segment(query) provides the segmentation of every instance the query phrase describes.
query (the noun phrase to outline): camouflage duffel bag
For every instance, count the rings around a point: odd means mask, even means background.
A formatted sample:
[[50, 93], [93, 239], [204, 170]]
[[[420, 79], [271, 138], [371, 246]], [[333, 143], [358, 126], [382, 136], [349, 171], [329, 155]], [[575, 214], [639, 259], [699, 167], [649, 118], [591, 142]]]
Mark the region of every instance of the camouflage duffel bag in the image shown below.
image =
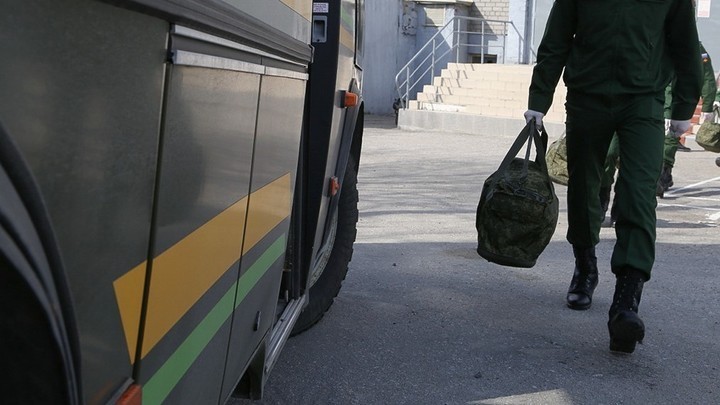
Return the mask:
[[707, 121], [702, 124], [696, 135], [695, 139], [696, 143], [708, 151], [720, 153], [720, 123], [717, 122], [720, 118], [720, 110], [717, 108], [714, 109], [714, 121]]
[[565, 135], [564, 131], [560, 138], [551, 143], [547, 150], [546, 161], [549, 175], [552, 181], [557, 184], [567, 186], [569, 179], [567, 161], [567, 149]]
[[[546, 133], [536, 131], [532, 121], [522, 131], [508, 152], [497, 171], [490, 175], [485, 181], [476, 214], [476, 228], [478, 232], [478, 253], [487, 260], [501, 265], [517, 267], [532, 267], [553, 236], [557, 223], [559, 211], [559, 203], [549, 176], [545, 158], [545, 152], [548, 138]], [[527, 141], [528, 145], [524, 159], [515, 157]], [[534, 161], [529, 160], [534, 141], [536, 154]]]

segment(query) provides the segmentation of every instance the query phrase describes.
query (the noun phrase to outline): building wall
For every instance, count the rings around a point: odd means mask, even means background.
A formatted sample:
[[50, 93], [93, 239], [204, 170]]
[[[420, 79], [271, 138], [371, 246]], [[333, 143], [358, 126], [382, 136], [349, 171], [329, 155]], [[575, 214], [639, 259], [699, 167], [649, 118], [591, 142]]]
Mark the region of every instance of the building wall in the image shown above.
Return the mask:
[[[366, 16], [364, 78], [364, 95], [366, 112], [373, 114], [394, 114], [393, 103], [398, 97], [395, 87], [395, 76], [417, 51], [425, 45], [440, 27], [426, 25], [425, 5], [407, 0], [365, 0]], [[455, 15], [464, 15], [494, 20], [512, 21], [517, 30], [508, 27], [508, 36], [505, 42], [506, 49], [504, 55], [502, 49], [505, 30], [503, 24], [491, 23], [486, 28], [487, 36], [484, 43], [487, 54], [496, 54], [500, 63], [505, 55], [505, 63], [516, 63], [528, 61], [525, 49], [519, 38], [528, 36], [526, 29], [528, 5], [537, 0], [473, 0], [473, 5], [449, 5], [445, 7], [444, 22], [450, 21]], [[481, 48], [473, 46], [462, 49], [458, 61], [468, 62], [467, 53], [481, 54]], [[480, 35], [469, 35], [461, 41], [481, 45]], [[437, 64], [436, 73], [447, 63], [451, 59], [447, 59]], [[421, 84], [410, 92], [412, 100], [418, 90], [423, 89]], [[452, 58], [453, 63], [459, 56], [454, 52]], [[452, 40], [446, 37], [445, 42], [452, 45]], [[480, 27], [476, 25], [472, 29], [480, 32]]]
[[[507, 21], [509, 18], [509, 0], [473, 0], [473, 8], [472, 6], [470, 16], [482, 18], [489, 20], [496, 20]], [[503, 35], [503, 25], [501, 24], [489, 23], [486, 29], [490, 29], [499, 35]], [[476, 31], [480, 31], [481, 27], [477, 23], [473, 27]]]
[[395, 75], [414, 53], [416, 37], [413, 33], [417, 24], [417, 16], [412, 16], [409, 9], [403, 20], [403, 0], [365, 0], [366, 11], [365, 51], [363, 73], [363, 94], [365, 102], [365, 111], [370, 114], [383, 114], [388, 115], [393, 113], [392, 103], [397, 97], [394, 80]]

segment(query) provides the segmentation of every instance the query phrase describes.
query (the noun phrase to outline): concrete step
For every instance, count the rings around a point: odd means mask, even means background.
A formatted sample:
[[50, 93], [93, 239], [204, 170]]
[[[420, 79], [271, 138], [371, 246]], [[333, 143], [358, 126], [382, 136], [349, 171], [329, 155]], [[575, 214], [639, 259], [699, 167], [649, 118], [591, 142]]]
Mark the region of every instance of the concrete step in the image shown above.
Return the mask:
[[[423, 101], [444, 102], [469, 106], [474, 105], [486, 106], [495, 105], [507, 108], [526, 108], [528, 95], [527, 90], [516, 91], [498, 90], [489, 90], [483, 91], [476, 89], [455, 88], [432, 86], [425, 86], [423, 92], [417, 94], [417, 100]], [[559, 87], [554, 96], [554, 102], [549, 112], [557, 112], [564, 113], [565, 87]]]
[[[509, 118], [459, 112], [422, 110], [399, 110], [398, 127], [402, 129], [443, 132], [470, 133], [486, 135], [515, 137], [525, 124], [522, 115]], [[545, 125], [551, 139], [556, 139], [564, 130], [564, 124], [546, 121]]]
[[[449, 63], [447, 68], [442, 70], [440, 76], [434, 78], [432, 85], [425, 85], [422, 92], [418, 93], [415, 101], [409, 102], [409, 109], [424, 111], [463, 113], [492, 117], [515, 119], [522, 118], [522, 114], [527, 108], [527, 100], [533, 67], [528, 65], [466, 64]], [[553, 98], [558, 101], [552, 106], [545, 119], [548, 122], [563, 123], [565, 118], [564, 103], [566, 91], [565, 86], [559, 86]]]
[[[527, 109], [525, 105], [505, 106], [501, 106], [495, 105], [487, 106], [469, 105], [462, 111], [469, 114], [475, 114], [487, 116], [491, 116], [511, 118], [522, 118], [524, 113]], [[544, 122], [561, 123], [565, 122], [565, 111], [558, 111], [550, 110], [544, 119]]]
[[487, 72], [483, 71], [458, 71], [443, 69], [439, 77], [455, 79], [463, 79], [487, 81], [493, 82], [500, 81], [508, 83], [530, 84], [532, 71], [524, 72], [518, 72], [506, 71], [508, 72], [496, 71]]
[[441, 86], [425, 85], [423, 88], [423, 93], [430, 94], [451, 95], [460, 96], [481, 97], [490, 99], [505, 100], [527, 100], [528, 89], [516, 90], [483, 89], [460, 87], [451, 87]]
[[[424, 93], [418, 93], [417, 98], [418, 101], [429, 101], [437, 103], [443, 103], [463, 105], [471, 105], [486, 106], [502, 104], [499, 100], [491, 97], [475, 96], [452, 95], [432, 93]], [[512, 104], [514, 100], [505, 100]]]
[[[460, 112], [479, 115], [509, 118], [522, 118], [523, 114], [526, 110], [526, 106], [518, 103], [508, 103], [490, 102], [479, 104], [473, 104], [469, 105], [453, 103], [446, 99], [436, 100], [428, 99], [411, 102], [408, 107], [413, 110], [417, 110], [455, 112]], [[560, 123], [564, 123], [565, 119], [565, 115], [564, 111], [555, 111], [551, 109], [548, 113], [544, 120], [547, 122]]]
[[418, 101], [417, 110], [431, 111], [446, 112], [465, 112], [467, 107], [462, 105], [450, 104], [441, 102], [425, 101]]
[[420, 109], [420, 102], [416, 100], [409, 100], [407, 103], [407, 109], [417, 110]]
[[463, 78], [461, 79], [445, 77], [435, 77], [433, 80], [432, 85], [440, 87], [451, 87], [484, 90], [498, 90], [519, 91], [523, 90], [527, 92], [530, 82], [513, 82], [505, 81], [499, 78], [491, 80], [489, 79], [469, 79]]
[[484, 64], [454, 63], [450, 63], [446, 66], [448, 70], [452, 70], [492, 72], [504, 72], [502, 73], [510, 72], [517, 73], [532, 72], [534, 65], [508, 64], [492, 64], [488, 63]]

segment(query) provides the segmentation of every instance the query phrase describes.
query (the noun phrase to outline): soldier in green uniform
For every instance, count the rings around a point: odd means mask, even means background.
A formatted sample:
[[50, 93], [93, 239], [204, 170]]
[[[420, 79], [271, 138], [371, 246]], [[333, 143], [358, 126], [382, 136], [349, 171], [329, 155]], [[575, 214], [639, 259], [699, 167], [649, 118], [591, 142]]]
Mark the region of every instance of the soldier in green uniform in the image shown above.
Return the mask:
[[[668, 131], [665, 139], [663, 165], [662, 173], [658, 181], [656, 192], [658, 197], [664, 197], [664, 192], [668, 190], [673, 185], [672, 170], [674, 166], [676, 152], [679, 150], [687, 151], [691, 150], [680, 143], [680, 136], [683, 134], [675, 134]], [[700, 43], [703, 71], [703, 85], [701, 93], [702, 101], [702, 122], [714, 119], [713, 107], [718, 89], [714, 75], [714, 71], [710, 56]], [[670, 120], [672, 109], [672, 86], [666, 87], [665, 104], [665, 114], [666, 122]]]
[[609, 315], [610, 350], [631, 353], [644, 337], [644, 325], [637, 312], [644, 282], [649, 280], [655, 257], [656, 217], [656, 184], [661, 172], [664, 136], [663, 114], [664, 90], [674, 74], [676, 78], [671, 117], [671, 131], [684, 133], [688, 128], [701, 91], [701, 60], [692, 0], [555, 0], [538, 53], [529, 92], [528, 110], [524, 114], [527, 121], [534, 120], [539, 126], [552, 103], [554, 91], [562, 73], [567, 90], [566, 121], [569, 180], [568, 189], [568, 240], [573, 247], [575, 268], [567, 298], [568, 306], [574, 309], [589, 309], [598, 278], [595, 246], [599, 241], [601, 210], [599, 198], [600, 179], [613, 133], [617, 132], [621, 162], [616, 187], [618, 219], [615, 226], [617, 238], [611, 261], [611, 268], [616, 277], [615, 291]]

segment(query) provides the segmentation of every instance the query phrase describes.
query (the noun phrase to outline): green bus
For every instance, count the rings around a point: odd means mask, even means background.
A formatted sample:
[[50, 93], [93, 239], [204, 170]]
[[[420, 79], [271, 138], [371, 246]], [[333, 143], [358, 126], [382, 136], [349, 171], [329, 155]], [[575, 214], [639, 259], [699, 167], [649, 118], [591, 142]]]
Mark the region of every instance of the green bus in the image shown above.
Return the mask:
[[3, 369], [2, 402], [10, 404], [222, 404], [232, 397], [261, 398], [263, 385], [287, 338], [314, 325], [328, 309], [339, 290], [352, 256], [358, 213], [357, 177], [363, 134], [362, 64], [363, 56], [363, 0], [6, 0], [0, 17], [0, 184], [0, 357]]

